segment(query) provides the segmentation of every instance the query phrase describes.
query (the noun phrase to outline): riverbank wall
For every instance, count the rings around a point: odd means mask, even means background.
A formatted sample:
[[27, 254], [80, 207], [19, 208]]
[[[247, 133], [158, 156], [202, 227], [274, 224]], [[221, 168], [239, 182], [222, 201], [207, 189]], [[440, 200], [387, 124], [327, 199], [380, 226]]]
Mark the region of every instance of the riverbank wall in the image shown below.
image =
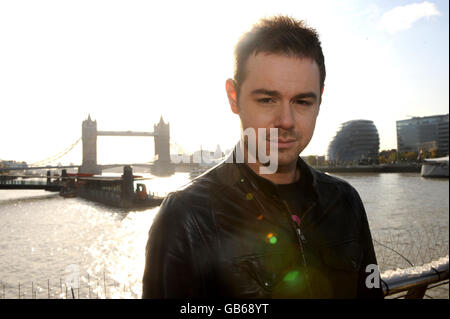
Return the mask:
[[312, 167], [322, 172], [333, 173], [420, 173], [421, 169], [421, 164], [413, 164], [409, 165], [366, 165], [344, 166], [314, 166]]

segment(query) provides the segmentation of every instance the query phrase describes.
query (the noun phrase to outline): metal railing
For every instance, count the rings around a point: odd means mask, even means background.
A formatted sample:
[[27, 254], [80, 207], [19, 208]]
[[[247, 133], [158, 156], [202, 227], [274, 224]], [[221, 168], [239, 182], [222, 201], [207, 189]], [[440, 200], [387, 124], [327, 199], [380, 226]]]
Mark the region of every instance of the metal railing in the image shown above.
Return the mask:
[[0, 281], [0, 299], [79, 299], [137, 299], [141, 297], [140, 293], [135, 284], [127, 282], [120, 282], [115, 280], [103, 272], [103, 274], [92, 275], [86, 273], [77, 278], [77, 283], [74, 288], [67, 282], [67, 278], [60, 277], [59, 280], [54, 278], [41, 281], [32, 281], [27, 283], [21, 282], [13, 286], [11, 283], [7, 283]]
[[[4, 283], [0, 283], [0, 299], [10, 298], [23, 299], [39, 299], [43, 298], [54, 299], [74, 299], [141, 298], [138, 289], [129, 283], [120, 283], [106, 276], [104, 271], [103, 276], [93, 277], [88, 274], [80, 277], [79, 283], [76, 289], [71, 289], [61, 277], [55, 286], [55, 280], [50, 285], [50, 280], [40, 284], [33, 282], [29, 285], [19, 284], [16, 288], [16, 293], [9, 289], [9, 295], [7, 295]], [[381, 284], [386, 299], [396, 299], [400, 298], [411, 299], [420, 299], [424, 298], [429, 290], [446, 284], [448, 292], [449, 268], [449, 257], [446, 256], [425, 265], [401, 269], [385, 271], [381, 276]]]
[[382, 286], [385, 297], [412, 299], [420, 299], [424, 298], [426, 291], [449, 283], [449, 257], [447, 256], [427, 264], [420, 266], [412, 267], [404, 269], [390, 270], [381, 274]]

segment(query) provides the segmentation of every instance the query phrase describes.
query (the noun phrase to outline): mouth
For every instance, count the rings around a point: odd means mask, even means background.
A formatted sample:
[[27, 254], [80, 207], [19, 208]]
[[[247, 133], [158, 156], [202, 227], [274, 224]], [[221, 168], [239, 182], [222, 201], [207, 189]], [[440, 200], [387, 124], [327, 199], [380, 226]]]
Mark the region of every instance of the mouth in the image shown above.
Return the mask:
[[273, 143], [277, 146], [278, 149], [286, 149], [291, 147], [295, 144], [296, 140], [297, 139], [286, 139], [278, 138], [280, 139], [272, 140], [268, 140], [268, 142]]

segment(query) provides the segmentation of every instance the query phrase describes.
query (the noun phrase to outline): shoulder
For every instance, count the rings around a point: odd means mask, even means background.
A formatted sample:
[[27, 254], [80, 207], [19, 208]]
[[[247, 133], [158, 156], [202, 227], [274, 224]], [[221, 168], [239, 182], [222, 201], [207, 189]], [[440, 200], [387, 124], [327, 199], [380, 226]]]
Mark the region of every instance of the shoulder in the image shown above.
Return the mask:
[[340, 178], [314, 169], [310, 167], [310, 170], [314, 178], [315, 187], [318, 195], [322, 203], [325, 207], [332, 205], [336, 202], [340, 202], [344, 201], [356, 215], [359, 218], [365, 214], [365, 209], [358, 191], [348, 182]]
[[193, 198], [190, 197], [186, 191], [175, 191], [168, 194], [161, 204], [152, 224], [152, 228], [169, 228], [173, 231], [188, 227], [192, 222], [195, 205]]
[[311, 172], [314, 177], [315, 183], [319, 189], [323, 189], [325, 191], [332, 191], [337, 192], [343, 195], [354, 196], [358, 194], [355, 188], [348, 182], [338, 177], [334, 176], [328, 174], [309, 167]]
[[169, 224], [173, 227], [181, 226], [179, 227], [196, 226], [192, 224], [198, 224], [201, 218], [203, 224], [206, 219], [210, 219], [212, 206], [211, 201], [218, 189], [219, 184], [214, 176], [215, 172], [211, 170], [200, 176], [174, 191], [168, 194], [162, 203], [156, 216], [153, 224]]
[[223, 191], [228, 188], [235, 182], [232, 182], [238, 178], [237, 171], [233, 164], [223, 162], [213, 167], [204, 173], [178, 189], [177, 191], [173, 193], [173, 197], [179, 201], [183, 201], [191, 206], [199, 205], [202, 206], [223, 195]]

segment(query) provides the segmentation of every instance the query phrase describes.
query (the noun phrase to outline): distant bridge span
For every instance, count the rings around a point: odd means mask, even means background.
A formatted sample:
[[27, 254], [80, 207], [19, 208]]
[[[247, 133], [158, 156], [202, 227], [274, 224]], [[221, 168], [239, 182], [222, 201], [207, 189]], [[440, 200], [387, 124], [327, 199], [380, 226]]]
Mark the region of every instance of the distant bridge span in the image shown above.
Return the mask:
[[158, 136], [158, 133], [156, 132], [142, 132], [124, 131], [97, 131], [97, 136], [132, 136], [151, 137]]
[[67, 166], [50, 166], [32, 167], [8, 167], [0, 168], [0, 172], [7, 171], [15, 171], [30, 170], [49, 169], [61, 169], [74, 168], [78, 168], [81, 166], [79, 165], [69, 165]]
[[[63, 169], [74, 168], [78, 168], [81, 166], [79, 165], [69, 165], [65, 166], [52, 166], [30, 167], [12, 167], [0, 168], [0, 172], [7, 171], [14, 171], [31, 170], [35, 170], [48, 169], [46, 170], [55, 169]], [[130, 166], [143, 167], [151, 167], [155, 164], [152, 162], [150, 163], [137, 163], [115, 164], [111, 164], [97, 165], [102, 169], [106, 169], [116, 167]]]

